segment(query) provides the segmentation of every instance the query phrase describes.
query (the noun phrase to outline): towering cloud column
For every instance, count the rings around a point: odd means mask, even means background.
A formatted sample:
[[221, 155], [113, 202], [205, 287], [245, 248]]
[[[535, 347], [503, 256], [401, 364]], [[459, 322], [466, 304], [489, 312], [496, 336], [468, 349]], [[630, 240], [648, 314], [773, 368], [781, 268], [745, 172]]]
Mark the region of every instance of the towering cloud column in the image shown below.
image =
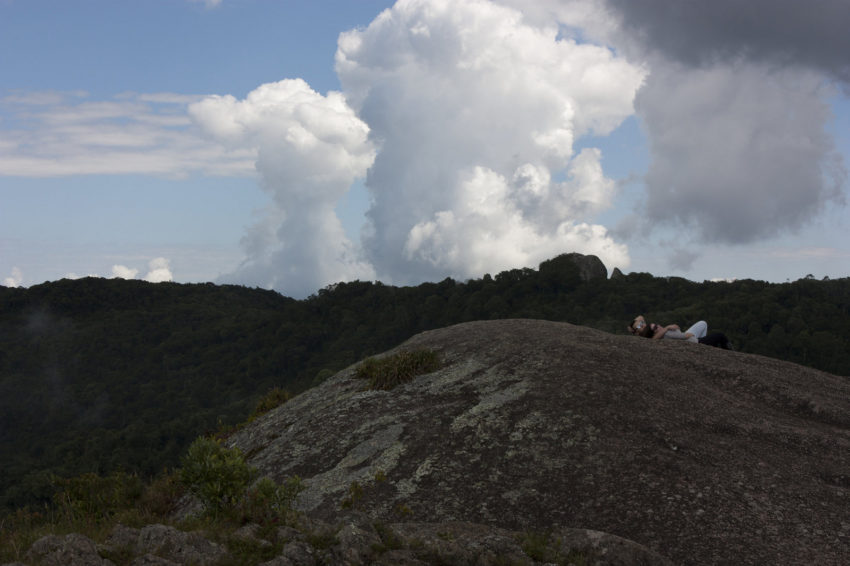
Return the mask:
[[357, 178], [364, 176], [374, 157], [374, 149], [368, 138], [369, 127], [350, 110], [341, 92], [329, 92], [326, 97], [315, 92], [304, 81], [297, 79], [262, 85], [240, 101], [231, 96], [212, 96], [189, 107], [192, 118], [207, 132], [223, 143], [238, 147], [254, 147], [257, 152], [256, 166], [264, 189], [272, 196], [272, 204], [263, 212], [263, 217], [243, 239], [246, 257], [241, 267], [226, 279], [271, 287], [296, 296], [304, 296], [332, 282], [356, 279], [374, 279], [374, 270], [359, 258], [356, 247], [346, 236], [335, 212], [336, 205]]
[[531, 265], [566, 251], [598, 254], [609, 266], [629, 264], [626, 246], [614, 241], [603, 226], [592, 224], [594, 215], [610, 206], [615, 185], [602, 173], [599, 150], [574, 151], [576, 140], [587, 134], [607, 135], [633, 112], [632, 102], [645, 73], [605, 48], [560, 37], [557, 27], [530, 26], [519, 11], [482, 0], [463, 1], [402, 1], [376, 18], [368, 28], [342, 34], [337, 55], [337, 70], [350, 104], [370, 128], [370, 136], [379, 151], [366, 180], [374, 202], [368, 213], [371, 229], [365, 241], [366, 252], [380, 276], [404, 283], [453, 275], [463, 277]]

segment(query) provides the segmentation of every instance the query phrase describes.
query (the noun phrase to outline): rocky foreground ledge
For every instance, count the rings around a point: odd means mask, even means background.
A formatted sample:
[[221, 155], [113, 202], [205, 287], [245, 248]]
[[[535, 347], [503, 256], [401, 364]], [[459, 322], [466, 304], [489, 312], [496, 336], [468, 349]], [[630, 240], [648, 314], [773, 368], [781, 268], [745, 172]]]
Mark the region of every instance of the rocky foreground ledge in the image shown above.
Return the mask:
[[[284, 543], [271, 553], [276, 556], [264, 561], [246, 562], [245, 557], [229, 554], [224, 545], [211, 541], [198, 531], [189, 533], [162, 525], [152, 525], [139, 530], [118, 525], [104, 544], [99, 545], [82, 535], [48, 536], [36, 542], [27, 554], [28, 563], [46, 566], [113, 566], [117, 563], [138, 566], [156, 566], [234, 564], [256, 563], [266, 566], [373, 565], [395, 566], [458, 565], [498, 566], [503, 565], [528, 566], [543, 564], [561, 564], [623, 566], [673, 566], [668, 560], [632, 542], [602, 533], [575, 529], [564, 529], [537, 535], [512, 532], [494, 527], [464, 523], [429, 524], [415, 523], [385, 525], [376, 524], [363, 514], [351, 514], [336, 525], [312, 522], [305, 531], [285, 526], [276, 534]], [[271, 547], [272, 543], [257, 536], [256, 525], [249, 525], [234, 534], [246, 544]]]

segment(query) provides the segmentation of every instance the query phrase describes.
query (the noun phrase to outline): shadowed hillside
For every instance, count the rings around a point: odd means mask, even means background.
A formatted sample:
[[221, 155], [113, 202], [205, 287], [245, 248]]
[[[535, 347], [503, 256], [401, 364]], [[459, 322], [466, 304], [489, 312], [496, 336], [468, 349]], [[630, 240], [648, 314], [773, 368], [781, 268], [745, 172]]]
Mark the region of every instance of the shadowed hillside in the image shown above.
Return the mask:
[[54, 491], [52, 477], [123, 470], [148, 477], [175, 465], [196, 436], [244, 421], [264, 395], [275, 387], [301, 392], [360, 359], [392, 347], [419, 332], [474, 320], [529, 318], [569, 322], [618, 334], [638, 312], [660, 322], [687, 325], [701, 318], [731, 338], [737, 350], [801, 363], [846, 376], [850, 371], [850, 279], [816, 281], [810, 278], [784, 284], [749, 281], [715, 284], [616, 272], [610, 277], [597, 257], [566, 254], [540, 264], [538, 269], [516, 269], [463, 282], [447, 279], [414, 287], [398, 287], [360, 281], [333, 285], [300, 302], [266, 290], [207, 284], [188, 285], [100, 279], [64, 280], [23, 289], [0, 287], [0, 462], [0, 514], [12, 507], [49, 502]]
[[467, 521], [514, 529], [589, 528], [634, 540], [681, 564], [845, 564], [850, 541], [850, 382], [846, 379], [786, 362], [693, 344], [618, 336], [568, 324], [527, 320], [506, 320], [463, 324], [420, 334], [403, 344], [399, 350], [429, 349], [438, 353], [444, 366], [388, 391], [368, 389], [352, 367], [254, 422], [230, 438], [262, 472], [278, 480], [297, 473], [308, 486], [299, 503], [308, 514], [331, 521], [347, 503], [379, 520]]

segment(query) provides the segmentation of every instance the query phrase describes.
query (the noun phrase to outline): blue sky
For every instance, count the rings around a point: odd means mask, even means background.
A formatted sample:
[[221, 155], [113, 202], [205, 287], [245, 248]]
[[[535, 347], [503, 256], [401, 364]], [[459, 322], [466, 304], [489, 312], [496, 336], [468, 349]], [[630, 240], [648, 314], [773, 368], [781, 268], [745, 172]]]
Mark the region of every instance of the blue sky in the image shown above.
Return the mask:
[[[339, 280], [367, 279], [407, 285], [451, 276], [460, 279], [536, 264], [562, 252], [599, 254], [608, 267], [693, 279], [752, 278], [777, 281], [850, 275], [846, 168], [850, 160], [850, 68], [836, 53], [847, 46], [841, 28], [763, 3], [766, 15], [732, 37], [723, 19], [734, 16], [736, 3], [716, 2], [715, 12], [662, 18], [663, 0], [543, 0], [536, 2], [471, 0], [347, 1], [179, 0], [120, 1], [0, 0], [0, 284], [27, 286], [64, 277], [116, 276], [185, 282], [210, 281], [269, 287], [299, 298]], [[836, 0], [830, 20], [850, 22], [850, 8]], [[821, 33], [795, 35], [795, 26], [825, 26]], [[666, 37], [666, 44], [651, 44], [646, 37]]]

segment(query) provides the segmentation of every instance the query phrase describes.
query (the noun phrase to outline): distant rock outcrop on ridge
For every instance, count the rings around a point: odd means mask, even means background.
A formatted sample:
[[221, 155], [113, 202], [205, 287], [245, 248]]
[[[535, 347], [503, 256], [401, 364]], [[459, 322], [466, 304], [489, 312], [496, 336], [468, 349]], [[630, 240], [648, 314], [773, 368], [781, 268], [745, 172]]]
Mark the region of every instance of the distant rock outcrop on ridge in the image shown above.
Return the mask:
[[441, 354], [443, 368], [388, 391], [367, 391], [351, 367], [243, 428], [230, 439], [262, 473], [278, 480], [298, 474], [308, 486], [299, 503], [307, 514], [332, 522], [344, 506], [386, 523], [461, 521], [520, 531], [578, 528], [610, 533], [647, 547], [679, 564], [846, 564], [850, 542], [850, 380], [777, 360], [687, 343], [619, 336], [567, 324], [532, 320], [503, 320], [462, 324], [417, 335], [399, 349], [429, 348]]
[[538, 266], [541, 273], [551, 270], [553, 271], [564, 268], [567, 263], [573, 265], [578, 269], [578, 273], [581, 280], [586, 282], [598, 279], [606, 279], [608, 276], [607, 269], [602, 261], [596, 255], [585, 255], [578, 253], [565, 253], [543, 262]]

